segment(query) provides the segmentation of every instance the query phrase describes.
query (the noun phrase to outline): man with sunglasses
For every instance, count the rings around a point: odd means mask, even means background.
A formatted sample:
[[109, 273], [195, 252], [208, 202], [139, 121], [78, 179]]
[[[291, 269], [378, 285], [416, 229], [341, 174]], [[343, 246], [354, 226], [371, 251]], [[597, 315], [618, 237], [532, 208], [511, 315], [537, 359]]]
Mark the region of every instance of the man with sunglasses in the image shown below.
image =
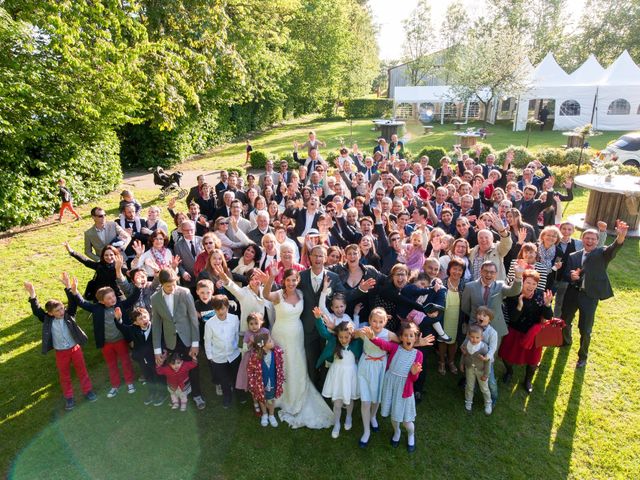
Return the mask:
[[114, 245], [124, 251], [131, 240], [130, 235], [114, 221], [106, 221], [106, 213], [101, 207], [94, 207], [91, 211], [91, 216], [95, 224], [84, 233], [84, 251], [85, 255], [95, 261], [100, 261], [100, 254], [105, 246], [110, 245]]

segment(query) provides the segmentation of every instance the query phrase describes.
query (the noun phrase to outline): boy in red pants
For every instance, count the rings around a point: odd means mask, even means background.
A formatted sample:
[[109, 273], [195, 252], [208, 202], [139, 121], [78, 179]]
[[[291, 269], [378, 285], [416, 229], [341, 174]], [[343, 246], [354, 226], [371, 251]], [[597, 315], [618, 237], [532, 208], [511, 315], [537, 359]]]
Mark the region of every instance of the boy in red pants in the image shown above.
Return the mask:
[[87, 400], [92, 402], [98, 399], [92, 389], [92, 384], [87, 371], [81, 346], [86, 343], [87, 337], [83, 330], [76, 324], [75, 317], [77, 305], [71, 292], [68, 275], [63, 274], [62, 279], [69, 303], [66, 311], [62, 302], [55, 300], [50, 300], [46, 302], [44, 311], [40, 305], [36, 296], [35, 287], [29, 282], [25, 282], [24, 286], [29, 295], [29, 300], [33, 313], [42, 323], [42, 353], [44, 354], [55, 348], [56, 356], [56, 364], [65, 401], [65, 410], [72, 410], [75, 405], [71, 375], [71, 364], [73, 364], [84, 395]]
[[73, 202], [71, 193], [68, 188], [65, 187], [66, 181], [62, 178], [58, 180], [59, 191], [59, 195], [62, 203], [60, 208], [59, 213], [58, 221], [62, 221], [65, 210], [69, 210], [75, 217], [76, 222], [81, 219], [80, 215], [74, 210], [73, 206]]

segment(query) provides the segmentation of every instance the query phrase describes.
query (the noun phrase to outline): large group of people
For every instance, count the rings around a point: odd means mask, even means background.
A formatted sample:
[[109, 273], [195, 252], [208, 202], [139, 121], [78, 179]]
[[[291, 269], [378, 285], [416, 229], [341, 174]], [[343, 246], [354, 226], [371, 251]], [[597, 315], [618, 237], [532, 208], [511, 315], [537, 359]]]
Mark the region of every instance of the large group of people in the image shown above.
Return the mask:
[[136, 392], [134, 359], [149, 391], [143, 403], [160, 406], [168, 400], [172, 409], [186, 410], [190, 394], [198, 410], [206, 407], [200, 376], [209, 376], [225, 408], [248, 399], [262, 426], [277, 426], [280, 419], [293, 427], [330, 428], [333, 439], [352, 428], [354, 403], [359, 399], [363, 429], [358, 444], [364, 448], [378, 427], [378, 410], [393, 423], [392, 447], [399, 446], [402, 423], [407, 433], [407, 449], [414, 452], [416, 405], [425, 393], [426, 358], [434, 357], [437, 373], [466, 385], [461, 405], [471, 412], [476, 383], [480, 388], [484, 413], [491, 414], [498, 398], [497, 365], [501, 359], [502, 382], [511, 383], [515, 366], [526, 366], [521, 386], [530, 394], [542, 350], [531, 337], [541, 324], [555, 316], [565, 320], [564, 344], [571, 345], [573, 316], [579, 313], [580, 344], [576, 368], [586, 366], [597, 304], [613, 295], [605, 269], [625, 240], [627, 224], [617, 221], [615, 241], [604, 247], [608, 226], [602, 223], [574, 238], [574, 225], [562, 219], [562, 201], [572, 198], [570, 179], [557, 191], [551, 170], [534, 160], [521, 173], [512, 167], [512, 153], [499, 166], [492, 154], [482, 163], [457, 147], [451, 157], [407, 159], [398, 137], [379, 142], [371, 153], [343, 146], [334, 160], [326, 161], [320, 151], [324, 144], [311, 131], [306, 142], [294, 145], [295, 170], [285, 160], [276, 165], [269, 159], [264, 171], [241, 176], [224, 170], [213, 184], [202, 174], [182, 205], [171, 199], [165, 221], [158, 206], [149, 207], [145, 216], [132, 191], [123, 191], [119, 216], [110, 222], [100, 206], [90, 210], [94, 224], [85, 234], [83, 254], [64, 243], [69, 255], [96, 273], [81, 294], [74, 276], [61, 274], [69, 305], [51, 299], [41, 309], [33, 284], [25, 283], [35, 315], [43, 322], [43, 352], [54, 349], [67, 410], [75, 406], [69, 368], [73, 363], [88, 401], [96, 399], [81, 353], [87, 337], [74, 319], [78, 306], [92, 313], [94, 345], [102, 351], [109, 373], [108, 398], [117, 397], [121, 386], [120, 367], [128, 393]]

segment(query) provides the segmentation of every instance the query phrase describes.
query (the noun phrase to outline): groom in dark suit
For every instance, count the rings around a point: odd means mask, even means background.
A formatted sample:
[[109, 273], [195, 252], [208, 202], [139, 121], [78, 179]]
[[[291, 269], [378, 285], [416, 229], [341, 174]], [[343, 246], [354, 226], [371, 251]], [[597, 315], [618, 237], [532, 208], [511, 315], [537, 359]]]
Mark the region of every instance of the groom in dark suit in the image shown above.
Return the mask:
[[565, 321], [567, 325], [563, 331], [565, 345], [571, 345], [571, 333], [572, 323], [577, 310], [579, 313], [580, 345], [576, 369], [586, 366], [591, 336], [595, 315], [599, 300], [604, 300], [613, 296], [613, 292], [606, 270], [609, 263], [616, 256], [618, 249], [622, 246], [628, 231], [628, 225], [619, 219], [616, 223], [616, 240], [606, 247], [598, 247], [599, 233], [594, 229], [585, 230], [582, 235], [583, 248], [569, 255], [568, 261], [564, 271], [564, 280], [569, 283], [563, 302], [561, 316]]
[[324, 347], [324, 341], [316, 329], [313, 308], [318, 306], [325, 276], [329, 276], [331, 293], [345, 292], [345, 288], [338, 275], [325, 269], [324, 265], [326, 258], [326, 250], [324, 246], [318, 245], [313, 248], [310, 253], [311, 268], [300, 273], [300, 281], [298, 287], [302, 291], [304, 303], [304, 310], [301, 317], [304, 330], [304, 343], [308, 374], [311, 380], [318, 389], [322, 389], [321, 383], [324, 379], [315, 365]]

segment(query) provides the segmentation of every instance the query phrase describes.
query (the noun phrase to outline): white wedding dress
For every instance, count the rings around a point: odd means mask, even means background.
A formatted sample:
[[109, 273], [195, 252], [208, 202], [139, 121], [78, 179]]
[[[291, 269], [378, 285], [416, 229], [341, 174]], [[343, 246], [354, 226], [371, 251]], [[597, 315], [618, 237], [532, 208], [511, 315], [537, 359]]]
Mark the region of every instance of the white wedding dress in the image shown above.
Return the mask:
[[314, 429], [327, 428], [333, 425], [333, 412], [309, 379], [307, 372], [304, 345], [304, 335], [303, 326], [300, 318], [304, 307], [301, 291], [297, 292], [300, 299], [295, 306], [285, 302], [280, 291], [280, 302], [274, 305], [275, 311], [275, 322], [272, 329], [272, 337], [275, 343], [282, 347], [284, 354], [284, 371], [285, 377], [282, 396], [276, 400], [276, 407], [280, 409], [279, 414], [280, 418], [294, 428], [306, 427]]

